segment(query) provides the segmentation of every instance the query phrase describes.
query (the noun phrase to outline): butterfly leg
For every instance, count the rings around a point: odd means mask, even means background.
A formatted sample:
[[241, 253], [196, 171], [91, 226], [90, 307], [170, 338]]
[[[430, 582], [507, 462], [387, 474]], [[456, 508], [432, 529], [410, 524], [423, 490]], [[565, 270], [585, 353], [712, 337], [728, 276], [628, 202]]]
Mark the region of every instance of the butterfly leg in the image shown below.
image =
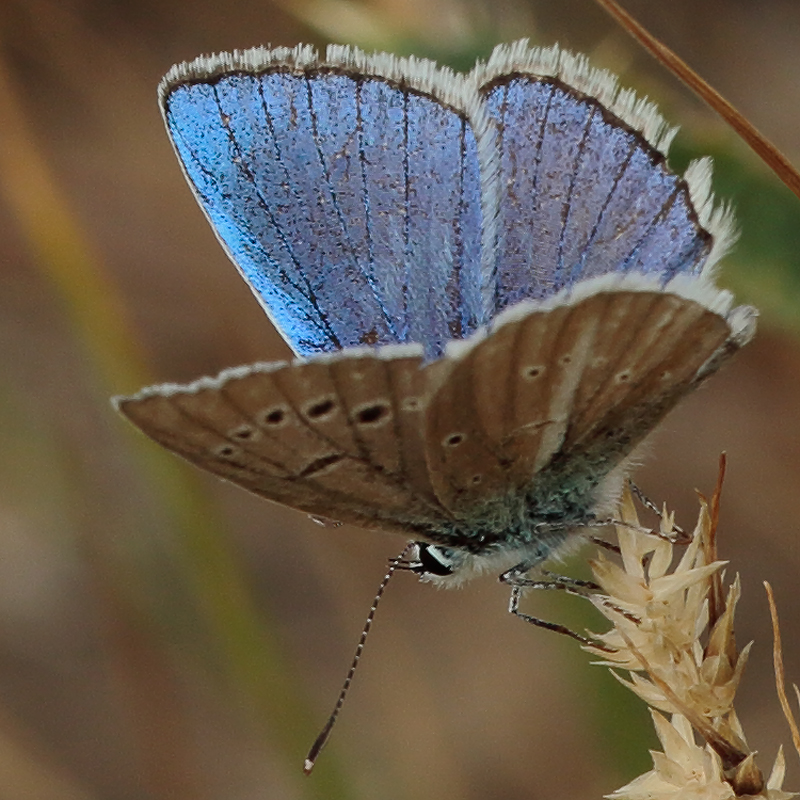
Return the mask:
[[[509, 613], [510, 613], [527, 622], [541, 628], [565, 635], [575, 640], [584, 645], [588, 645], [602, 650], [608, 652], [615, 652], [614, 649], [607, 646], [588, 637], [583, 636], [573, 631], [564, 625], [547, 621], [534, 617], [519, 610], [519, 604], [523, 589], [519, 586], [512, 586], [511, 594], [509, 604]], [[553, 586], [540, 588], [557, 588]]]
[[590, 536], [589, 540], [594, 544], [617, 555], [621, 555], [621, 550], [619, 546], [597, 536]]
[[[653, 512], [661, 519], [663, 511], [648, 497], [644, 493], [630, 478], [628, 482], [631, 492], [643, 507]], [[670, 536], [664, 537], [660, 530], [653, 533], [660, 538], [665, 538], [673, 544], [688, 544], [691, 538], [681, 527], [673, 523], [674, 538]]]
[[524, 572], [517, 572], [516, 566], [500, 576], [500, 581], [521, 588], [548, 589], [555, 589], [564, 591], [569, 594], [584, 597], [601, 591], [601, 587], [596, 583], [592, 581], [577, 579], [561, 575], [542, 569], [539, 574], [544, 578], [540, 580], [526, 577]]
[[533, 625], [568, 636], [583, 644], [598, 648], [607, 652], [614, 652], [613, 649], [589, 637], [580, 635], [562, 624], [545, 621], [521, 611], [519, 605], [524, 589], [540, 589], [559, 590], [577, 596], [586, 597], [600, 590], [600, 586], [593, 582], [566, 577], [543, 571], [544, 579], [540, 580], [528, 578], [526, 574], [531, 567], [528, 563], [522, 563], [500, 575], [500, 581], [511, 585], [511, 593], [508, 610], [513, 615]]

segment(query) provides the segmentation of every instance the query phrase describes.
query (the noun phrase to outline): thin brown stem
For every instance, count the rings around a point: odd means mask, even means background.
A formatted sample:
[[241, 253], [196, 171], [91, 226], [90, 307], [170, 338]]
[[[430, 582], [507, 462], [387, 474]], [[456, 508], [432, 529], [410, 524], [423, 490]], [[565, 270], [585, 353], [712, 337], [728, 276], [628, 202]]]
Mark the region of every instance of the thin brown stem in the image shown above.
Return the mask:
[[595, 0], [605, 10], [631, 35], [699, 97], [721, 116], [751, 148], [777, 175], [792, 192], [800, 198], [800, 174], [786, 157], [762, 134], [728, 101], [702, 78], [676, 54], [648, 31], [626, 11], [613, 0]]

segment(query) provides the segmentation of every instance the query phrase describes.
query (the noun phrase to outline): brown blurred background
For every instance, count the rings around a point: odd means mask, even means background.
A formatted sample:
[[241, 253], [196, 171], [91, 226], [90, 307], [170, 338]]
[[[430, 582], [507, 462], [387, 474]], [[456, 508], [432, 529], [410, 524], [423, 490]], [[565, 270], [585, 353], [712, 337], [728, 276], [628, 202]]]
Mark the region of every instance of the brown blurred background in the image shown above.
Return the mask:
[[[403, 574], [391, 585], [339, 728], [311, 778], [301, 776], [302, 758], [335, 698], [377, 584], [401, 541], [347, 528], [328, 530], [193, 470], [135, 434], [110, 408], [107, 397], [156, 381], [184, 381], [247, 361], [286, 357], [287, 350], [224, 255], [184, 183], [154, 102], [156, 84], [172, 63], [207, 52], [265, 44], [342, 42], [431, 56], [464, 68], [496, 43], [524, 36], [581, 50], [660, 103], [669, 120], [683, 124], [674, 163], [708, 151], [718, 157], [718, 190], [739, 208], [744, 238], [720, 279], [765, 312], [757, 342], [663, 424], [636, 479], [651, 497], [675, 506], [686, 526], [695, 516], [694, 488], [711, 492], [720, 450], [729, 453], [720, 548], [745, 585], [738, 625], [740, 643], [756, 640], [737, 709], [765, 770], [788, 735], [774, 695], [768, 615], [761, 581], [772, 581], [783, 617], [788, 676], [800, 681], [800, 545], [800, 201], [792, 197], [715, 117], [633, 44], [590, 0], [233, 0], [225, 4], [206, 0], [0, 0], [0, 411], [0, 799], [5, 800], [340, 798], [591, 798], [612, 790], [649, 767], [648, 747], [656, 746], [645, 711], [570, 642], [524, 625], [505, 614], [506, 592], [490, 578], [457, 592], [437, 592]], [[796, 0], [674, 0], [669, 4], [631, 0], [625, 5], [727, 96], [795, 162], [800, 165], [800, 7]], [[536, 614], [580, 627], [599, 623], [577, 600], [531, 597]], [[790, 751], [788, 789], [800, 785], [799, 757]]]

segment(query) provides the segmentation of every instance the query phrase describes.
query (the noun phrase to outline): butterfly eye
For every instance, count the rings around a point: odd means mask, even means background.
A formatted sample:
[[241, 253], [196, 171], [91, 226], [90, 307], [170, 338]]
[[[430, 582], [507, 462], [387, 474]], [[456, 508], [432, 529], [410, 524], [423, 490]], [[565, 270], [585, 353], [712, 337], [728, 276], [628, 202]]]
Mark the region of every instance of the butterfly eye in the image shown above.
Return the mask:
[[336, 410], [336, 404], [332, 398], [325, 398], [325, 399], [318, 401], [307, 407], [305, 414], [309, 419], [320, 420], [330, 416]]
[[461, 444], [466, 438], [465, 434], [459, 433], [453, 433], [445, 438], [443, 444], [447, 447], [455, 447]]
[[390, 406], [386, 403], [374, 403], [359, 409], [354, 413], [354, 418], [357, 423], [368, 425], [386, 421], [390, 418]]

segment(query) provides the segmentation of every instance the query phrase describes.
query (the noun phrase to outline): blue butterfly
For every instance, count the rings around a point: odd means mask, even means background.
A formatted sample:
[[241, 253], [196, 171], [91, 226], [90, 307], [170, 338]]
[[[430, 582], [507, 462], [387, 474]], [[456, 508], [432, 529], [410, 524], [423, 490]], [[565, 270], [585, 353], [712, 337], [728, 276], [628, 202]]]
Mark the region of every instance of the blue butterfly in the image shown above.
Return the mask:
[[709, 162], [701, 159], [680, 178], [667, 166], [666, 151], [673, 134], [652, 105], [617, 87], [616, 78], [557, 48], [531, 49], [523, 42], [501, 47], [465, 76], [430, 62], [331, 46], [322, 58], [310, 47], [258, 49], [199, 59], [173, 68], [160, 85], [160, 99], [166, 126], [191, 188], [230, 257], [298, 358], [294, 361], [243, 366], [185, 386], [163, 385], [115, 401], [119, 410], [155, 440], [194, 463], [260, 495], [321, 517], [406, 534], [415, 544], [411, 567], [425, 579], [452, 584], [490, 567], [516, 586], [580, 530], [613, 511], [634, 449], [672, 407], [754, 336], [756, 313], [713, 285], [712, 268], [734, 240], [731, 214], [711, 199]]

